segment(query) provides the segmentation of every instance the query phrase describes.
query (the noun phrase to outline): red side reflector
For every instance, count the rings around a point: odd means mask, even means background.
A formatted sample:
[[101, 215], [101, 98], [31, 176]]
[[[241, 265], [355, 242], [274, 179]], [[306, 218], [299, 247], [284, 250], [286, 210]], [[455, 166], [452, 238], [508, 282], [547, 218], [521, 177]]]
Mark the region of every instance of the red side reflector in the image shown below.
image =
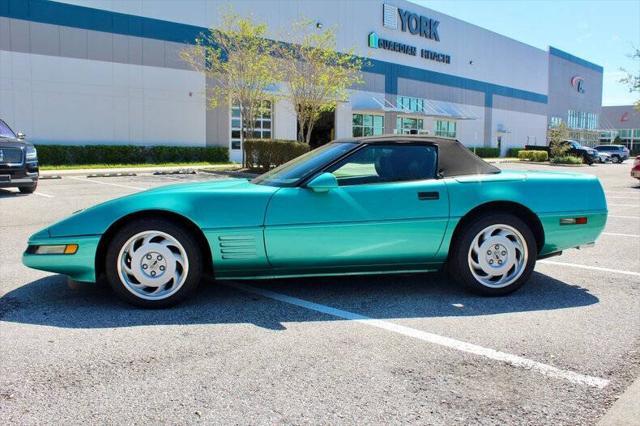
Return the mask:
[[587, 224], [587, 217], [579, 217], [577, 218], [576, 219], [576, 224]]

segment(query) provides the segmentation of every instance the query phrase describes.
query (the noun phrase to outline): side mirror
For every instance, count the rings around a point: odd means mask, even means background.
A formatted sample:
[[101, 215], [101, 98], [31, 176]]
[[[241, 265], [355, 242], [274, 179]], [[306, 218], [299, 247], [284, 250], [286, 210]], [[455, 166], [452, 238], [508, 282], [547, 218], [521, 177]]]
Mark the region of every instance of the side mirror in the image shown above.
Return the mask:
[[22, 140], [24, 140], [26, 138], [26, 134], [25, 134], [22, 132], [18, 132], [16, 135], [17, 139]]
[[315, 192], [327, 192], [332, 189], [338, 188], [338, 183], [336, 177], [331, 173], [326, 172], [317, 176], [305, 186]]

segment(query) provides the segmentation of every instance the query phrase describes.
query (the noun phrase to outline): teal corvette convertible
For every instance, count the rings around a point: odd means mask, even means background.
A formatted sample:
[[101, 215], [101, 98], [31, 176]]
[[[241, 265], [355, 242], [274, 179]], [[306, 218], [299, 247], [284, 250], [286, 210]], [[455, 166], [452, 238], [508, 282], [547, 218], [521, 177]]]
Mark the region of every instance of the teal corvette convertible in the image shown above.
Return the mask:
[[559, 254], [562, 250], [593, 244], [605, 226], [608, 208], [599, 179], [589, 175], [539, 172], [502, 171], [480, 159], [456, 140], [418, 136], [383, 136], [338, 140], [303, 155], [252, 180], [234, 179], [166, 186], [115, 199], [77, 213], [32, 235], [22, 261], [29, 267], [64, 274], [77, 281], [92, 282], [104, 278], [122, 299], [142, 307], [165, 307], [181, 301], [194, 291], [205, 274], [220, 279], [249, 279], [302, 276], [422, 272], [446, 268], [454, 280], [483, 295], [504, 295], [521, 287], [531, 275], [537, 259]]

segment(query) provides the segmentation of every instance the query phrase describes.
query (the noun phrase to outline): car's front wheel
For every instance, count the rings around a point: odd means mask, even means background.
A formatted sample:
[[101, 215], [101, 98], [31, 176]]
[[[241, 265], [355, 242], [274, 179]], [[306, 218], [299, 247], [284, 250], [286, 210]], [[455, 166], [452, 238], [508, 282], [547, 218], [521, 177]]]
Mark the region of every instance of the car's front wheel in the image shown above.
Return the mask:
[[528, 225], [514, 215], [504, 213], [479, 216], [466, 225], [453, 245], [449, 261], [449, 270], [454, 279], [476, 293], [490, 296], [505, 295], [518, 289], [528, 280], [534, 268], [537, 256], [535, 237]]
[[118, 231], [108, 246], [105, 262], [105, 270], [109, 284], [120, 298], [134, 305], [147, 308], [159, 308], [174, 305], [182, 301], [196, 289], [202, 276], [202, 254], [196, 240], [180, 226], [163, 219], [145, 219], [134, 221]]
[[36, 191], [37, 187], [37, 181], [32, 184], [33, 185], [25, 186], [21, 186], [18, 188], [20, 193], [26, 194], [30, 194]]

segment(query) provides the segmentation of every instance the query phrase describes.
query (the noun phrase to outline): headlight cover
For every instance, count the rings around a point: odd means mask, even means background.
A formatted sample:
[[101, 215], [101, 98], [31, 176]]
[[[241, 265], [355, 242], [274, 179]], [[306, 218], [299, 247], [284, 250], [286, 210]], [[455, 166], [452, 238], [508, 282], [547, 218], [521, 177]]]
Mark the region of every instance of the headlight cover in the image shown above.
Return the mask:
[[29, 161], [33, 161], [37, 160], [37, 152], [36, 148], [32, 146], [28, 146], [26, 149], [26, 160]]

